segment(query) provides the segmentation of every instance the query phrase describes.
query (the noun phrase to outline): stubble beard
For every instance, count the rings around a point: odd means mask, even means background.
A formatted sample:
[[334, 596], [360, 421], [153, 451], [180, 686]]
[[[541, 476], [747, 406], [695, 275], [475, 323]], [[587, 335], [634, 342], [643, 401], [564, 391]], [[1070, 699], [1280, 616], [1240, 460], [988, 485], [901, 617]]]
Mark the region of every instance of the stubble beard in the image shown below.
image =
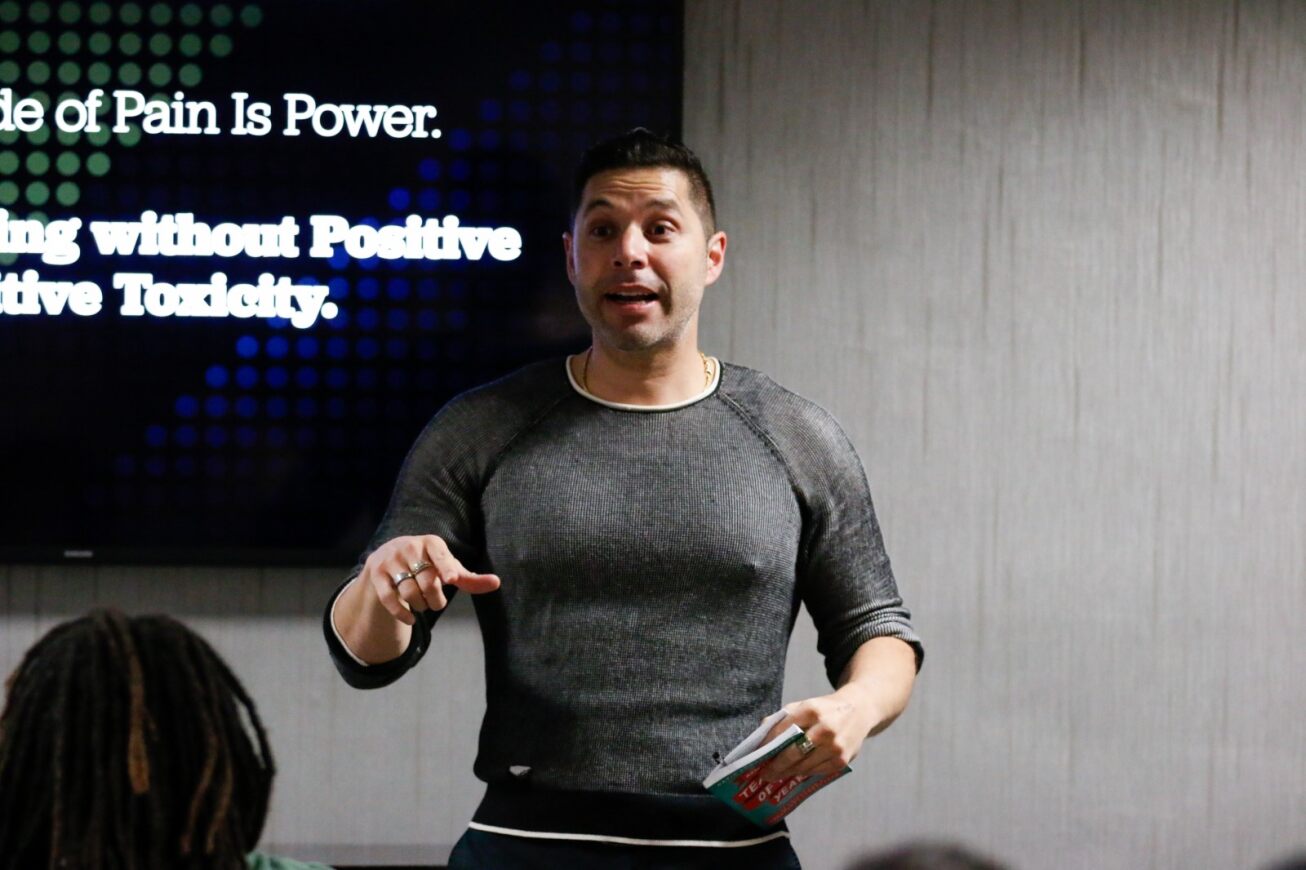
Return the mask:
[[592, 311], [582, 310], [596, 338], [606, 345], [622, 352], [637, 353], [675, 345], [684, 335], [693, 316], [693, 310], [683, 317], [670, 319], [660, 329], [656, 325], [640, 324], [632, 328], [619, 329], [603, 318], [602, 310], [603, 300], [599, 296]]

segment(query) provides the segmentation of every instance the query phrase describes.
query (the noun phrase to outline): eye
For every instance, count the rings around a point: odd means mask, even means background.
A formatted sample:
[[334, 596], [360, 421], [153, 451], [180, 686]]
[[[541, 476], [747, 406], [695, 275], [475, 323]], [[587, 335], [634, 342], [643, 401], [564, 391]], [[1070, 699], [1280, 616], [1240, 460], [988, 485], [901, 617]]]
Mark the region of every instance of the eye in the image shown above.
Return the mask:
[[610, 224], [595, 224], [590, 227], [588, 231], [588, 235], [593, 238], [603, 239], [608, 238], [611, 234], [612, 230]]
[[655, 236], [664, 236], [668, 235], [674, 231], [674, 227], [668, 223], [660, 222], [650, 227], [649, 234]]

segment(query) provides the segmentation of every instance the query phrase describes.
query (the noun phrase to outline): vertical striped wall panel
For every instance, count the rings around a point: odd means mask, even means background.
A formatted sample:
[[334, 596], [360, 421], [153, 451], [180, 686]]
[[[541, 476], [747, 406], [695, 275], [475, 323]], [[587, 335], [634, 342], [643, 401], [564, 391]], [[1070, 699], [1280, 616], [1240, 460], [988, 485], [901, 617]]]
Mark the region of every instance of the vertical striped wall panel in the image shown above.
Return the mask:
[[[834, 411], [862, 452], [899, 582], [926, 641], [927, 660], [909, 713], [867, 747], [853, 775], [806, 805], [793, 824], [808, 867], [836, 868], [856, 854], [913, 837], [951, 837], [1030, 868], [1253, 868], [1306, 843], [1306, 396], [1306, 4], [1255, 2], [834, 2], [689, 0], [686, 33], [685, 136], [713, 173], [722, 226], [731, 233], [725, 277], [708, 292], [701, 333], [707, 350], [763, 370]], [[825, 689], [806, 628], [791, 650], [789, 699]]]

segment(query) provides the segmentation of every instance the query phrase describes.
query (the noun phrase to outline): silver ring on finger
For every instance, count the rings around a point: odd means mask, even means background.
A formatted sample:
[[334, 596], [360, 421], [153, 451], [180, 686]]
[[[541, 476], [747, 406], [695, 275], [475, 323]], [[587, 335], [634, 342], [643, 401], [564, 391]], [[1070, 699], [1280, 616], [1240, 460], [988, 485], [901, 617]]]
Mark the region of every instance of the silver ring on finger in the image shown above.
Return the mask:
[[406, 571], [400, 571], [392, 574], [391, 577], [392, 582], [396, 589], [397, 589], [403, 581], [414, 579], [414, 575], [410, 572]]
[[409, 567], [409, 572], [411, 576], [415, 577], [423, 571], [427, 570], [433, 567], [431, 562], [424, 560], [412, 563]]
[[796, 744], [797, 746], [804, 756], [808, 755], [818, 747], [808, 738], [806, 734], [801, 734]]

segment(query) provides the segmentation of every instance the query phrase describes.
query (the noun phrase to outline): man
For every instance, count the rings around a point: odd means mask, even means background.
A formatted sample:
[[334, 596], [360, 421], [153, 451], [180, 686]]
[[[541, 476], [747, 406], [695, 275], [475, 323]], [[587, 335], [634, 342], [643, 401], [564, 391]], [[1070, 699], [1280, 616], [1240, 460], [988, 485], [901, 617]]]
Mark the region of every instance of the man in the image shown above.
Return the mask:
[[489, 788], [449, 866], [613, 866], [619, 860], [666, 867], [797, 867], [785, 828], [760, 831], [702, 790], [714, 752], [728, 750], [780, 705], [785, 651], [800, 600], [814, 618], [834, 693], [785, 707], [810, 741], [781, 755], [766, 772], [770, 777], [836, 772], [905, 708], [922, 650], [898, 595], [858, 457], [831, 415], [754, 371], [705, 356], [697, 347], [698, 305], [724, 266], [728, 238], [716, 226], [710, 184], [690, 150], [638, 129], [591, 148], [577, 171], [571, 230], [563, 235], [567, 272], [592, 333], [592, 346], [573, 357], [539, 363], [451, 400], [426, 427], [404, 464], [391, 503], [365, 559], [329, 606], [323, 626], [333, 658], [346, 680], [359, 688], [386, 685], [412, 666], [429, 646], [431, 627], [457, 589], [472, 593], [485, 645], [488, 703], [474, 770]]

